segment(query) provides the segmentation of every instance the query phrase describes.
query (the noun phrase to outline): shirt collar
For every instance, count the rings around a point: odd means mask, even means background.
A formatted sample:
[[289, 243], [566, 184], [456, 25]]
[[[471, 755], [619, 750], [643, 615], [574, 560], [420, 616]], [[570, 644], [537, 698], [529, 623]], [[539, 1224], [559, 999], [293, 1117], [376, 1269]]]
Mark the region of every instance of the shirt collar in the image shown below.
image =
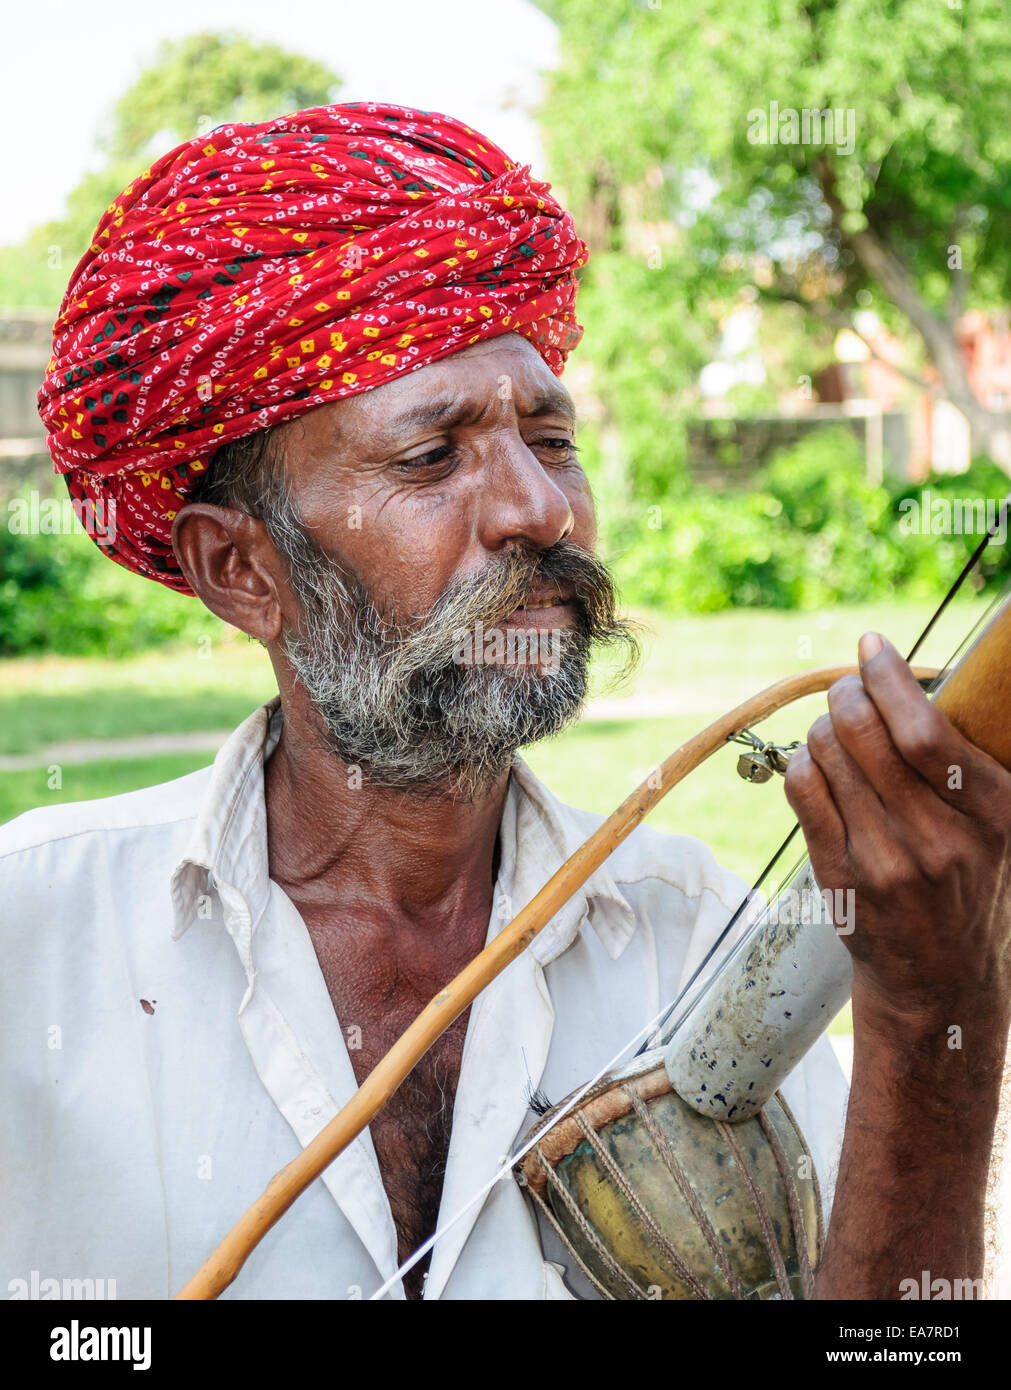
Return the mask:
[[181, 937], [199, 914], [200, 900], [214, 887], [219, 892], [225, 905], [247, 917], [249, 930], [265, 909], [270, 892], [266, 850], [267, 832], [263, 768], [280, 739], [282, 720], [279, 695], [255, 711], [232, 734], [217, 755], [186, 851], [172, 875], [171, 888], [174, 911], [173, 939]]
[[[602, 822], [602, 816], [570, 807], [559, 801], [535, 775], [519, 755], [513, 761], [511, 781], [501, 827], [501, 859], [515, 865], [511, 894], [516, 912], [530, 900]], [[548, 923], [529, 948], [542, 966], [555, 958], [571, 944], [587, 919], [610, 956], [617, 959], [635, 933], [635, 913], [617, 886], [605, 860]]]
[[[171, 887], [175, 918], [172, 936], [179, 939], [199, 914], [200, 899], [215, 887], [227, 908], [241, 916], [248, 933], [265, 909], [270, 893], [266, 850], [267, 834], [263, 768], [280, 739], [282, 715], [278, 696], [252, 713], [220, 749], [185, 852], [173, 874]], [[603, 817], [567, 806], [555, 797], [519, 756], [515, 756], [500, 828], [500, 870], [495, 896], [508, 908], [501, 921], [502, 928], [524, 906], [601, 823]], [[531, 952], [542, 966], [563, 952], [576, 937], [587, 919], [612, 959], [620, 955], [636, 930], [634, 913], [604, 862], [562, 907], [531, 945]]]

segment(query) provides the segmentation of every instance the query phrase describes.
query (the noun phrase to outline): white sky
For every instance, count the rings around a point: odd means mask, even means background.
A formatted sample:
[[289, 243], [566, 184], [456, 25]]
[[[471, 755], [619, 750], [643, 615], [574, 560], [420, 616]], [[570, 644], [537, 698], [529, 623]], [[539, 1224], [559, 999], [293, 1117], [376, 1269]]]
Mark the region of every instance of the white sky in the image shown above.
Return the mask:
[[160, 41], [208, 30], [234, 29], [254, 39], [267, 40], [326, 63], [345, 81], [337, 100], [385, 100], [443, 112], [464, 119], [544, 177], [543, 158], [531, 112], [542, 92], [539, 75], [557, 61], [557, 34], [551, 21], [526, 0], [338, 0], [175, 0], [152, 9], [145, 0], [105, 0], [94, 8], [73, 0], [19, 0], [7, 9], [0, 63], [0, 128], [3, 132], [3, 194], [0, 198], [0, 244], [20, 240], [31, 227], [61, 215], [65, 196], [97, 159], [94, 140], [108, 111], [154, 56]]

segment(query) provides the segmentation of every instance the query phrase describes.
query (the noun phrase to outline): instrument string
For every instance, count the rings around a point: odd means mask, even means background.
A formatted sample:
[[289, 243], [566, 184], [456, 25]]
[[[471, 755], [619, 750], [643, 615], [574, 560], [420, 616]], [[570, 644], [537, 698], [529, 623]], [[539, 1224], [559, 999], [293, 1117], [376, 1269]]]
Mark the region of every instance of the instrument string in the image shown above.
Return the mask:
[[[775, 852], [743, 899], [690, 978], [666, 1010], [659, 1026], [663, 1030], [750, 904], [754, 902], [762, 886], [775, 866], [795, 839], [800, 829], [799, 823], [795, 823], [783, 842]], [[1005, 524], [1011, 497], [1010, 491], [1000, 504], [994, 520], [950, 586], [908, 653], [906, 660], [911, 663], [945, 611], [966, 580], [976, 567], [992, 539]], [[682, 1020], [679, 1018], [664, 1042], [676, 1032]], [[648, 1049], [649, 1039], [639, 1049], [637, 1056]]]
[[1002, 500], [993, 522], [966, 562], [914, 644], [907, 657], [907, 662], [911, 662], [962, 585], [979, 562], [983, 554], [996, 534], [1006, 523], [1008, 509], [1011, 504], [1011, 491]]
[[[635, 1056], [640, 1056], [649, 1049], [691, 990], [748, 907], [755, 901], [764, 882], [795, 839], [800, 829], [796, 822], [782, 843], [774, 853], [672, 1003], [666, 1005], [575, 1093], [547, 1116], [522, 1145], [508, 1156], [478, 1191], [428, 1238], [369, 1298], [372, 1302], [385, 1297], [410, 1270], [431, 1251], [435, 1244], [451, 1229], [534, 1148], [546, 1132], [573, 1112], [598, 1082], [616, 1067], [629, 1050], [639, 1044]], [[1005, 523], [1011, 500], [1010, 491], [1000, 504], [995, 519], [958, 574], [908, 653], [907, 662], [912, 661], [963, 584], [976, 567], [987, 547]], [[665, 1041], [676, 1032], [681, 1021], [680, 1017]]]
[[425, 1241], [369, 1298], [372, 1302], [385, 1296], [434, 1246], [468, 1212], [539, 1143], [544, 1134], [576, 1109], [599, 1081], [619, 1064], [627, 1052], [644, 1036], [648, 1038], [656, 1032], [663, 1009], [625, 1043], [616, 1054], [567, 1100], [546, 1115], [530, 1137], [505, 1159], [500, 1166], [478, 1191]]

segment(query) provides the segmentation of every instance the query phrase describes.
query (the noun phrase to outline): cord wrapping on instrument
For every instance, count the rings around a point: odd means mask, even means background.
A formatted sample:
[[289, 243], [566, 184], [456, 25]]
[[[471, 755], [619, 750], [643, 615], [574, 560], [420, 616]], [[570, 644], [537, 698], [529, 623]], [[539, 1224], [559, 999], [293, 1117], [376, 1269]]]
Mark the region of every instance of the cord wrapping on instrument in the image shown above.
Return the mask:
[[713, 1295], [696, 1277], [653, 1218], [593, 1127], [581, 1111], [575, 1115], [575, 1120], [598, 1160], [602, 1164], [614, 1183], [659, 1245], [680, 1279], [688, 1286], [699, 1300], [712, 1300]]
[[764, 1194], [758, 1186], [731, 1126], [721, 1121], [714, 1121], [717, 1131], [730, 1150], [748, 1188], [780, 1293], [782, 1299], [792, 1301], [794, 1297]]
[[792, 1223], [804, 1299], [811, 1300], [814, 1290], [814, 1277], [807, 1249], [807, 1231], [791, 1166], [774, 1127], [764, 1108], [757, 1114], [781, 1174]]
[[729, 1258], [725, 1247], [712, 1225], [694, 1188], [679, 1162], [667, 1137], [656, 1123], [646, 1104], [634, 1086], [626, 1084], [622, 1089], [629, 1099], [705, 1238], [714, 1257], [730, 1288], [735, 1300], [742, 1301], [747, 1297]]
[[[572, 1255], [581, 1271], [604, 1298], [609, 1301], [615, 1301], [612, 1293], [603, 1285], [570, 1242], [550, 1206], [534, 1188], [527, 1188], [530, 1195], [564, 1248]], [[642, 1298], [641, 1293], [636, 1295], [637, 1300]]]
[[[553, 1191], [558, 1193], [583, 1236], [602, 1259], [605, 1265], [620, 1282], [630, 1289], [634, 1300], [649, 1301], [649, 1296], [610, 1253], [581, 1211], [571, 1193], [558, 1177], [552, 1165], [537, 1146], [533, 1150]], [[555, 1225], [567, 1248], [571, 1249], [571, 1243]], [[599, 1283], [594, 1278], [594, 1283], [600, 1288]]]

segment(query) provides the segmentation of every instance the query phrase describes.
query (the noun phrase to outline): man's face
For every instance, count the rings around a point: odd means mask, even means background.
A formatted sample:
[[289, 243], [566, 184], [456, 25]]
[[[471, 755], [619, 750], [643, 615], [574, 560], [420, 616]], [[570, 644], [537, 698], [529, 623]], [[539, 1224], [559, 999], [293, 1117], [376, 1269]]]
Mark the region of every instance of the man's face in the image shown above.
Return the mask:
[[[511, 334], [476, 344], [396, 381], [306, 414], [285, 429], [286, 463], [300, 515], [318, 543], [362, 582], [379, 611], [403, 624], [426, 615], [451, 583], [481, 574], [506, 551], [525, 545], [543, 550], [564, 538], [592, 554], [596, 544], [596, 527], [590, 486], [574, 452], [574, 412], [568, 393], [527, 340]], [[548, 628], [566, 624], [567, 611], [544, 611], [537, 620]]]
[[575, 716], [585, 695], [588, 654], [594, 642], [630, 642], [627, 630], [615, 616], [613, 590], [606, 572], [592, 556], [596, 535], [591, 493], [573, 446], [574, 419], [570, 397], [528, 342], [512, 335], [473, 346], [394, 383], [314, 411], [283, 429], [280, 440], [296, 517], [267, 519], [290, 576], [290, 611], [285, 613], [284, 654], [327, 729], [330, 746], [346, 762], [362, 765], [372, 780], [388, 786], [477, 788], [499, 776], [519, 746], [559, 730]]

